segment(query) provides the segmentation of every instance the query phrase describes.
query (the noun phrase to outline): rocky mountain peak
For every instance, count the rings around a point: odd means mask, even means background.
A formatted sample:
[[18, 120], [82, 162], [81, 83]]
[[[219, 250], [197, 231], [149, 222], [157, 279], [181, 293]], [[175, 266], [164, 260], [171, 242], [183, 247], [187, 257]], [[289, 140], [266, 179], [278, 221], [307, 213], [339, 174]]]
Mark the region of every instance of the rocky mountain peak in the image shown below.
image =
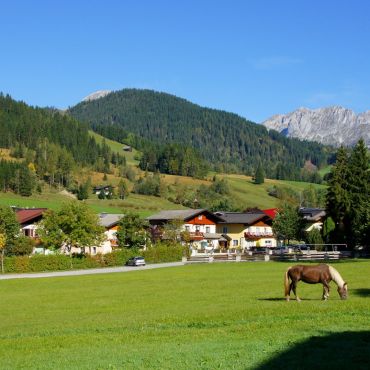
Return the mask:
[[281, 114], [273, 116], [262, 123], [266, 128], [275, 130], [284, 134], [289, 137], [295, 137], [300, 139], [319, 142], [324, 144], [338, 146], [342, 145], [351, 146], [355, 145], [361, 137], [365, 140], [366, 145], [370, 148], [370, 111], [365, 112], [357, 115], [354, 111], [340, 106], [332, 106], [312, 110], [307, 108], [302, 107], [286, 115]]
[[82, 101], [90, 101], [98, 99], [103, 97], [107, 95], [113, 91], [110, 90], [99, 90], [85, 97]]

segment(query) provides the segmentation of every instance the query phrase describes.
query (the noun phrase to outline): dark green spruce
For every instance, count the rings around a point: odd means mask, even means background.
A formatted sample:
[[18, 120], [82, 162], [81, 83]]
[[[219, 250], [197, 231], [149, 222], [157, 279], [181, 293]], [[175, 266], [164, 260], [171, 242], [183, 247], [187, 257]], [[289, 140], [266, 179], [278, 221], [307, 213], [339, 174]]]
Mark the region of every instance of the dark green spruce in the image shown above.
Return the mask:
[[[192, 150], [198, 155], [198, 160], [206, 161], [212, 169], [222, 172], [238, 172], [253, 175], [257, 163], [262, 162], [266, 177], [301, 180], [301, 169], [307, 159], [318, 167], [326, 163], [329, 154], [328, 149], [319, 144], [287, 138], [273, 130], [268, 131], [264, 126], [256, 124], [237, 115], [219, 110], [204, 108], [172, 95], [148, 90], [125, 89], [110, 94], [100, 99], [81, 103], [73, 107], [69, 111], [72, 116], [81, 121], [88, 123], [96, 131], [108, 137], [133, 146], [145, 152], [149, 143], [161, 148], [155, 152], [165, 152], [164, 146], [168, 144], [176, 144]], [[168, 163], [161, 171], [168, 172], [170, 167]], [[158, 160], [156, 167], [162, 167]], [[173, 167], [182, 165], [174, 163]]]

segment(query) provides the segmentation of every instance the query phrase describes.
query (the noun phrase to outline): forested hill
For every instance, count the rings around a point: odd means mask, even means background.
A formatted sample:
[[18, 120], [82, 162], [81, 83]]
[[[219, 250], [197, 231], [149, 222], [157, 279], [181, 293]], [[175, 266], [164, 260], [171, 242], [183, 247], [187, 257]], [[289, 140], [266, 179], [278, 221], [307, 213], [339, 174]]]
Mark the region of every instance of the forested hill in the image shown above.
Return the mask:
[[297, 179], [302, 175], [300, 171], [306, 160], [310, 160], [314, 164], [319, 166], [328, 160], [325, 148], [321, 145], [287, 138], [274, 131], [268, 132], [265, 127], [246, 120], [238, 115], [219, 110], [204, 108], [172, 95], [148, 90], [125, 89], [110, 94], [100, 99], [82, 102], [69, 110], [70, 114], [77, 119], [89, 123], [94, 130], [108, 137], [121, 141], [127, 141], [145, 152], [145, 147], [149, 141], [160, 146], [166, 143], [177, 143], [194, 148], [198, 151], [199, 155], [219, 171], [241, 171], [247, 174], [253, 174], [258, 163], [261, 162], [268, 177]]
[[[79, 122], [68, 115], [46, 109], [31, 107], [24, 103], [15, 101], [8, 95], [5, 96], [0, 93], [0, 148], [10, 148], [15, 152], [28, 152], [32, 161], [36, 160], [45, 162], [45, 166], [53, 163], [55, 167], [62, 166], [62, 163], [54, 163], [60, 161], [73, 161], [83, 164], [95, 164], [100, 157], [104, 156], [109, 149], [98, 144], [88, 133], [88, 126]], [[19, 157], [23, 157], [23, 153], [18, 153]]]

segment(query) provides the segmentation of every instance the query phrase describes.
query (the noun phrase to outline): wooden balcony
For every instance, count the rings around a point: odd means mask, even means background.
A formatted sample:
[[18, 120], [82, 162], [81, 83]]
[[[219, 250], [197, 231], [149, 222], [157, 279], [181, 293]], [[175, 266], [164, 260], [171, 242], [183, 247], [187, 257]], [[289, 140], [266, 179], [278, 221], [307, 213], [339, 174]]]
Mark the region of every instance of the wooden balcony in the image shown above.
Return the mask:
[[269, 238], [274, 237], [274, 235], [272, 231], [265, 231], [263, 232], [245, 232], [244, 235], [245, 239], [252, 240], [257, 240], [261, 238]]
[[190, 232], [189, 235], [190, 233], [190, 240], [193, 241], [199, 241], [204, 239], [204, 234], [198, 231], [194, 232]]

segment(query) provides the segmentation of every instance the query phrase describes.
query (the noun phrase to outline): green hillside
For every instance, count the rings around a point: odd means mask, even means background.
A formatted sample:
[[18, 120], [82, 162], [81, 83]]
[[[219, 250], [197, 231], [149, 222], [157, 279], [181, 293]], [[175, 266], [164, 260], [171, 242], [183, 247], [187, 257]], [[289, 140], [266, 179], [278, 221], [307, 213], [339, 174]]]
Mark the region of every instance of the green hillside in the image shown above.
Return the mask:
[[[219, 175], [218, 177], [227, 179], [230, 189], [230, 194], [227, 196], [243, 209], [250, 207], [257, 207], [263, 209], [278, 207], [279, 199], [268, 195], [268, 190], [271, 186], [275, 185], [293, 190], [299, 193], [313, 186], [319, 189], [325, 189], [324, 185], [313, 185], [308, 183], [298, 182], [291, 182], [276, 180], [266, 180], [264, 184], [255, 186], [250, 177], [239, 175]], [[91, 208], [97, 212], [122, 213], [126, 210], [130, 210], [138, 213], [144, 217], [166, 209], [178, 209], [187, 208], [181, 205], [173, 203], [164, 197], [158, 197], [131, 193], [125, 200], [113, 199], [109, 199], [99, 200], [97, 196], [90, 193], [89, 198], [85, 201]], [[43, 193], [34, 195], [31, 197], [24, 197], [10, 192], [6, 193], [0, 193], [0, 204], [22, 207], [44, 207], [52, 209], [58, 209], [63, 203], [71, 200], [71, 196], [67, 196], [65, 192], [45, 189]], [[162, 177], [163, 183], [167, 185], [179, 184], [189, 189], [196, 189], [201, 185], [210, 186], [213, 181], [197, 180], [189, 177], [173, 176], [167, 175]], [[118, 179], [111, 175], [106, 183], [116, 184]]]
[[[8, 95], [0, 94], [0, 148], [2, 149], [0, 159], [0, 191], [12, 191], [18, 194], [30, 196], [34, 191], [45, 183], [53, 187], [62, 187], [71, 188], [79, 185], [79, 173], [86, 168], [101, 172], [107, 173], [111, 171], [112, 167], [122, 165], [125, 161], [122, 155], [122, 150], [115, 154], [108, 145], [104, 145], [103, 140], [97, 140], [89, 133], [88, 125], [81, 123], [69, 115], [55, 110], [32, 107], [22, 102], [15, 101]], [[133, 158], [129, 159], [134, 163]], [[73, 176], [74, 172], [78, 176]]]
[[97, 143], [102, 144], [104, 140], [106, 144], [111, 150], [113, 152], [119, 153], [126, 158], [126, 162], [127, 164], [137, 166], [139, 162], [139, 161], [134, 158], [140, 156], [140, 152], [133, 148], [131, 152], [124, 152], [122, 143], [106, 138], [91, 130], [89, 130], [89, 135], [94, 138]]
[[199, 153], [200, 158], [207, 161], [211, 167], [219, 172], [238, 172], [252, 175], [258, 163], [261, 162], [265, 171], [270, 177], [297, 180], [301, 179], [301, 170], [308, 159], [319, 168], [327, 161], [327, 149], [318, 143], [303, 142], [296, 139], [289, 139], [272, 130], [268, 132], [266, 128], [249, 121], [235, 114], [213, 109], [204, 108], [172, 95], [147, 90], [125, 89], [110, 94], [100, 99], [80, 103], [69, 110], [70, 114], [79, 120], [88, 123], [95, 131], [120, 142], [128, 142], [145, 153], [148, 158], [149, 165], [154, 164], [160, 171], [164, 166], [160, 162], [160, 158], [149, 158], [158, 155], [163, 156], [163, 151], [149, 147], [148, 143], [162, 148], [165, 144], [175, 143], [192, 148]]

